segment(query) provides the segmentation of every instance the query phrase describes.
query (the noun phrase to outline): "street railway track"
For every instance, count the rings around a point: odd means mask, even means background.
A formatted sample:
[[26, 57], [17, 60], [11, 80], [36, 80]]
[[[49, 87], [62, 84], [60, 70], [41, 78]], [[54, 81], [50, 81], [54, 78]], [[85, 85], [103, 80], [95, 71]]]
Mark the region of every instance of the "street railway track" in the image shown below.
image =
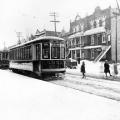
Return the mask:
[[[43, 77], [45, 78], [41, 77], [39, 77], [34, 74], [33, 75], [31, 74], [21, 74], [29, 77], [37, 78], [36, 79], [45, 81], [58, 85], [70, 88], [84, 92], [92, 94], [99, 96], [100, 96], [111, 99], [118, 101], [120, 101], [120, 82], [116, 81], [112, 81], [103, 79], [97, 79], [90, 77], [86, 77], [86, 79], [82, 79], [82, 76], [70, 74], [65, 73], [67, 74], [60, 74], [58, 78], [58, 76], [54, 77], [56, 76]], [[22, 73], [18, 73], [20, 74]]]
[[112, 81], [100, 79], [97, 79], [88, 77], [85, 79], [81, 79], [81, 76], [78, 76], [69, 74], [65, 74], [65, 75], [59, 78], [55, 78], [55, 77], [49, 79], [48, 81], [55, 84], [70, 88], [85, 92], [96, 95], [111, 99], [118, 101], [120, 101], [120, 83], [116, 81]]

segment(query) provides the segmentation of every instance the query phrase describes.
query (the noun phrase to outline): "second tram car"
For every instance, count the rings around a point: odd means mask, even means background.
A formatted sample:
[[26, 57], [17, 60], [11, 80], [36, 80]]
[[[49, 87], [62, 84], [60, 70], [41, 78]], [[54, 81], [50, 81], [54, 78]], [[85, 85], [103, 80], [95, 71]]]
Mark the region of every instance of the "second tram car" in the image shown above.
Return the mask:
[[64, 39], [58, 37], [48, 36], [43, 36], [45, 37], [40, 37], [33, 40], [27, 42], [23, 44], [18, 45], [11, 48], [10, 47], [9, 54], [9, 68], [14, 71], [30, 71], [35, 73], [41, 76], [42, 74], [51, 73], [49, 74], [60, 73], [64, 73], [65, 71], [65, 50]]
[[4, 50], [0, 51], [0, 67], [1, 69], [5, 69], [9, 68], [9, 59], [8, 61], [9, 56], [7, 55], [9, 55], [7, 50]]

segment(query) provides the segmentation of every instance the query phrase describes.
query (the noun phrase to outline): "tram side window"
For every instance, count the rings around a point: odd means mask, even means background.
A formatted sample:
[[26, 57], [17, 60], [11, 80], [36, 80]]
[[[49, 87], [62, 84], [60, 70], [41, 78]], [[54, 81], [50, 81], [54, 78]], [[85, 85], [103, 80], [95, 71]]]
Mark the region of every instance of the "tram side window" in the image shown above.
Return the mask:
[[50, 44], [48, 43], [43, 43], [42, 46], [42, 58], [45, 59], [50, 59]]
[[25, 46], [25, 60], [27, 60], [27, 48]]
[[32, 55], [31, 46], [29, 46], [27, 47], [28, 51], [27, 49], [28, 53], [27, 52], [28, 55], [28, 59], [32, 59]]
[[18, 51], [19, 55], [18, 56], [19, 58], [17, 59], [21, 60], [22, 58], [22, 48], [19, 48]]
[[13, 51], [14, 50], [10, 51], [10, 55], [12, 61], [13, 59]]
[[26, 60], [28, 60], [28, 47], [26, 47]]
[[41, 44], [37, 44], [36, 47], [36, 59], [39, 60], [41, 59]]
[[23, 56], [22, 54], [23, 57], [23, 61], [25, 58], [25, 50], [23, 46], [23, 53], [22, 51]]
[[24, 47], [24, 58], [26, 61], [26, 47]]
[[0, 54], [0, 61], [1, 59], [1, 52]]
[[20, 48], [18, 48], [18, 61], [20, 58]]
[[23, 48], [21, 48], [21, 60], [23, 60]]
[[17, 49], [13, 50], [15, 51], [14, 55], [15, 57], [15, 61], [17, 58]]
[[15, 60], [15, 50], [13, 50], [13, 60]]
[[12, 58], [11, 54], [11, 50], [9, 53], [9, 55], [10, 61], [12, 59], [11, 56]]
[[4, 58], [5, 54], [3, 51], [3, 56], [2, 57], [4, 60], [5, 56]]
[[64, 59], [65, 57], [65, 48], [63, 47], [61, 47], [61, 59]]

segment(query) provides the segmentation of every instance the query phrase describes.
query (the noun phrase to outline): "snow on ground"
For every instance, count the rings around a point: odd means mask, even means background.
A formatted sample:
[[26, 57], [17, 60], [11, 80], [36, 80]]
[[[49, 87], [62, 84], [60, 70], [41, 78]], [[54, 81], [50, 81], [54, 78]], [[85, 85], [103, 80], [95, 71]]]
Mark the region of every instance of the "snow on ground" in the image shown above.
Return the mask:
[[[92, 61], [84, 60], [83, 61], [85, 62], [86, 76], [91, 76], [99, 78], [105, 78], [104, 69], [104, 62], [96, 62], [96, 63]], [[74, 74], [81, 75], [80, 66], [81, 68], [82, 60], [79, 65], [78, 63], [78, 65], [76, 69], [71, 69], [67, 68], [66, 71], [68, 73]], [[113, 64], [110, 64], [110, 70], [112, 75], [114, 76], [114, 73]], [[118, 73], [117, 78], [120, 78], [120, 64], [118, 64]], [[109, 74], [108, 75], [109, 77]]]
[[120, 120], [120, 102], [115, 101], [101, 97], [85, 93], [75, 90], [50, 83], [36, 79], [16, 74], [9, 71], [0, 70], [0, 77], [1, 75], [0, 82], [0, 120]]

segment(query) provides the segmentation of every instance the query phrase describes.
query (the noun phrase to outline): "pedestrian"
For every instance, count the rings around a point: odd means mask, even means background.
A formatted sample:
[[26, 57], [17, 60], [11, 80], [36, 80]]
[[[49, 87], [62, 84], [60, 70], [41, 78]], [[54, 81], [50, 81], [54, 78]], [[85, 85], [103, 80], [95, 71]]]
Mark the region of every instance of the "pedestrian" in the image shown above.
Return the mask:
[[107, 74], [108, 72], [110, 76], [112, 76], [110, 72], [110, 66], [107, 60], [105, 60], [104, 67], [104, 72], [107, 78]]
[[116, 77], [118, 73], [117, 66], [117, 64], [114, 60], [114, 77]]
[[82, 78], [86, 78], [85, 71], [86, 73], [85, 68], [85, 62], [83, 60], [81, 67]]

